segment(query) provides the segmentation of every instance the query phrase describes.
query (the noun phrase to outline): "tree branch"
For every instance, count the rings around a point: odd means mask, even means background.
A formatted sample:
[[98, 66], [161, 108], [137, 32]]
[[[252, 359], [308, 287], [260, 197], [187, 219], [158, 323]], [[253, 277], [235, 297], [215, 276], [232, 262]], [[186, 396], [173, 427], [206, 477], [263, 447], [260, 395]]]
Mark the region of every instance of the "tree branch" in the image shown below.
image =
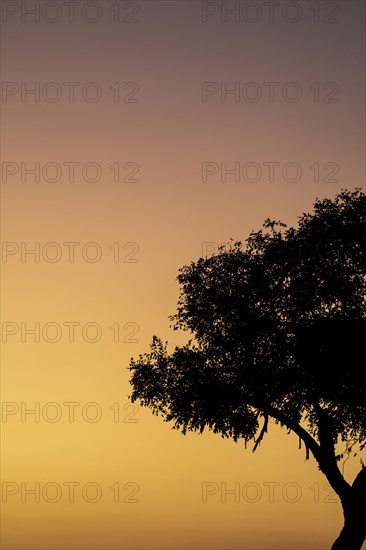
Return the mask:
[[324, 474], [328, 480], [330, 485], [338, 495], [342, 501], [347, 500], [351, 490], [351, 486], [347, 482], [342, 475], [338, 467], [334, 452], [334, 448], [332, 444], [332, 452], [330, 453], [328, 442], [325, 448], [322, 448], [321, 441], [317, 442], [301, 425], [294, 421], [281, 411], [275, 407], [263, 405], [261, 408], [266, 414], [271, 416], [296, 434], [304, 443], [307, 449], [310, 450], [318, 464], [320, 469]]
[[332, 426], [326, 411], [325, 411], [316, 400], [313, 404], [315, 411], [318, 416], [318, 435], [321, 453], [322, 456], [319, 465], [321, 469], [327, 477], [332, 487], [343, 501], [349, 494], [351, 486], [347, 483], [338, 467], [335, 451], [333, 434], [332, 430]]
[[366, 466], [364, 466], [357, 475], [352, 485], [352, 490], [360, 494], [360, 495], [363, 494], [366, 501]]
[[266, 406], [264, 410], [267, 414], [271, 416], [296, 434], [303, 441], [305, 445], [312, 453], [318, 464], [321, 459], [321, 449], [318, 443], [301, 425], [294, 421], [290, 418], [284, 413], [278, 409], [274, 407], [270, 406]]
[[261, 431], [259, 436], [255, 442], [254, 449], [253, 447], [253, 452], [255, 452], [261, 442], [263, 438], [265, 433], [267, 432], [268, 424], [268, 416], [266, 413], [264, 416], [264, 423]]

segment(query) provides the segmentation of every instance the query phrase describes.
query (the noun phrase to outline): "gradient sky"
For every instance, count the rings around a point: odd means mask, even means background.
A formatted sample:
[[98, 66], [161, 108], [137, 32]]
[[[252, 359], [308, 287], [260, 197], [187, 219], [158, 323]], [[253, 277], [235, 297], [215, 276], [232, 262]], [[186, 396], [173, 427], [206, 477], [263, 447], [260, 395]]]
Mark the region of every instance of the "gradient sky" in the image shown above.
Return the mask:
[[[341, 528], [342, 514], [313, 459], [307, 462], [296, 438], [273, 426], [254, 456], [250, 449], [212, 434], [182, 436], [148, 411], [134, 408], [129, 403], [129, 358], [147, 350], [154, 333], [169, 341], [170, 349], [188, 337], [170, 330], [168, 316], [175, 312], [179, 292], [176, 277], [180, 267], [231, 238], [242, 241], [268, 217], [295, 224], [299, 215], [312, 209], [313, 200], [365, 185], [365, 5], [362, 1], [314, 2], [207, 2], [193, 1], [85, 2], [81, 0], [70, 23], [65, 2], [41, 2], [39, 21], [25, 12], [36, 2], [2, 2], [2, 216], [3, 332], [16, 331], [2, 347], [2, 399], [9, 416], [3, 419], [2, 481], [15, 491], [3, 505], [2, 543], [4, 550], [69, 549], [117, 550], [201, 549], [327, 549]], [[343, 465], [350, 481], [358, 466], [356, 459]], [[37, 404], [41, 411], [39, 422], [23, 412]], [[40, 503], [24, 490], [40, 483]], [[67, 81], [76, 83], [74, 102], [69, 102]], [[24, 331], [39, 323], [40, 341]], [[40, 262], [23, 250], [40, 246]], [[208, 81], [216, 92], [202, 99], [202, 89]], [[40, 164], [39, 182], [25, 170]], [[69, 402], [76, 402], [74, 423], [68, 420]], [[75, 342], [69, 342], [68, 326], [75, 321]], [[39, 101], [24, 91], [39, 85]], [[223, 171], [239, 165], [238, 180]], [[69, 181], [68, 166], [75, 162], [75, 181]], [[239, 97], [219, 93], [239, 86]], [[75, 242], [75, 262], [69, 262], [70, 242]], [[68, 488], [75, 481], [75, 502], [70, 502]], [[257, 102], [247, 100], [256, 90], [263, 95]], [[97, 503], [93, 501], [95, 486], [103, 492]], [[275, 83], [273, 102], [268, 94], [269, 82]], [[98, 102], [91, 101], [96, 88], [103, 94]], [[288, 101], [295, 90], [302, 92], [298, 101]], [[269, 163], [274, 163], [274, 181], [269, 181]], [[227, 494], [225, 501], [225, 489], [239, 489], [239, 495]], [[119, 183], [114, 178], [116, 163], [120, 166]], [[59, 101], [51, 101], [56, 90], [62, 90]], [[95, 329], [101, 330], [100, 339], [93, 344]], [[237, 17], [226, 12], [237, 4]], [[96, 165], [102, 176], [93, 183]], [[101, 255], [100, 261], [90, 261], [97, 250]], [[114, 102], [117, 82], [121, 101]], [[202, 169], [217, 172], [202, 178]], [[203, 503], [202, 490], [212, 491]], [[95, 412], [102, 415], [98, 422], [91, 421]], [[122, 181], [133, 172], [135, 181]], [[138, 102], [124, 102], [128, 94]], [[48, 260], [60, 252], [59, 262]], [[114, 340], [119, 323], [119, 343]], [[117, 483], [121, 491], [115, 503]]]

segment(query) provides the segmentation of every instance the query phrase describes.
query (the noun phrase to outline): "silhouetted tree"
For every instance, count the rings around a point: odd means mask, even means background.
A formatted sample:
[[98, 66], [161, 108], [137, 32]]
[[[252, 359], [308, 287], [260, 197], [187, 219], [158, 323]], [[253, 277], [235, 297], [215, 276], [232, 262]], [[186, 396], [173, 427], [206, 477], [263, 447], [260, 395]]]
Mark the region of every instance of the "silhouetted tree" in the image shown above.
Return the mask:
[[366, 414], [365, 383], [366, 287], [366, 195], [359, 190], [343, 191], [333, 199], [316, 200], [313, 213], [301, 215], [297, 228], [287, 228], [284, 224], [267, 219], [260, 231], [251, 233], [245, 244], [231, 242], [229, 248], [221, 247], [215, 256], [200, 259], [181, 269], [178, 276], [181, 289], [177, 312], [171, 319], [174, 328], [190, 331], [194, 338], [168, 355], [166, 345], [154, 335], [150, 351], [131, 361], [132, 401], [138, 400], [185, 434], [189, 430], [202, 432], [206, 427], [223, 436], [253, 442], [255, 451], [267, 431], [269, 418], [296, 434], [304, 445], [307, 458], [311, 453], [343, 505], [344, 526], [332, 550], [360, 550], [366, 536], [366, 466], [360, 458], [361, 468], [352, 485], [346, 481], [338, 466], [344, 454], [336, 454], [341, 445], [347, 455], [355, 450], [362, 451], [366, 445]]

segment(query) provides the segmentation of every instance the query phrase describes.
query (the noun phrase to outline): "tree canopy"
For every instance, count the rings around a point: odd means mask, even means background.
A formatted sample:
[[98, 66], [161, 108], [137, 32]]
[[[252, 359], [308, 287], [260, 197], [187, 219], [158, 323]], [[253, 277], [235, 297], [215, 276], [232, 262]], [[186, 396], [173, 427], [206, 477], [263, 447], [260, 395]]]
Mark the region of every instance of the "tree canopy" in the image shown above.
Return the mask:
[[171, 317], [174, 328], [190, 331], [194, 338], [168, 356], [166, 344], [154, 336], [150, 352], [131, 362], [133, 392], [132, 399], [137, 399], [183, 431], [208, 428], [232, 438], [259, 441], [263, 436], [269, 416], [290, 428], [305, 420], [310, 435], [317, 438], [322, 420], [327, 423], [327, 435], [333, 444], [340, 438], [348, 444], [357, 443], [364, 447], [366, 436], [366, 400], [362, 374], [365, 370], [364, 336], [366, 332], [366, 195], [360, 190], [342, 192], [333, 199], [316, 200], [313, 213], [301, 215], [297, 228], [267, 219], [260, 231], [252, 232], [244, 244], [233, 241], [212, 257], [202, 258], [180, 269], [178, 277], [181, 289], [177, 313]]

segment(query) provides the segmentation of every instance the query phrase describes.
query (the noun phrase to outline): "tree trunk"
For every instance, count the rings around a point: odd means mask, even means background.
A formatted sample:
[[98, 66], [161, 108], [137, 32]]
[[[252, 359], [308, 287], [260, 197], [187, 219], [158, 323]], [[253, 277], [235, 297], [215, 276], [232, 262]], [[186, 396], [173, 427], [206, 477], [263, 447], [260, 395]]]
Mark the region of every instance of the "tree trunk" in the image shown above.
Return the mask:
[[365, 524], [365, 518], [359, 519], [355, 521], [349, 520], [350, 521], [345, 520], [344, 526], [339, 536], [332, 546], [331, 550], [361, 550], [366, 537], [365, 533], [365, 529], [363, 525]]
[[361, 550], [366, 538], [366, 468], [364, 467], [356, 478], [351, 488], [348, 498], [342, 500], [344, 516], [344, 526], [339, 536], [332, 546], [331, 550]]

